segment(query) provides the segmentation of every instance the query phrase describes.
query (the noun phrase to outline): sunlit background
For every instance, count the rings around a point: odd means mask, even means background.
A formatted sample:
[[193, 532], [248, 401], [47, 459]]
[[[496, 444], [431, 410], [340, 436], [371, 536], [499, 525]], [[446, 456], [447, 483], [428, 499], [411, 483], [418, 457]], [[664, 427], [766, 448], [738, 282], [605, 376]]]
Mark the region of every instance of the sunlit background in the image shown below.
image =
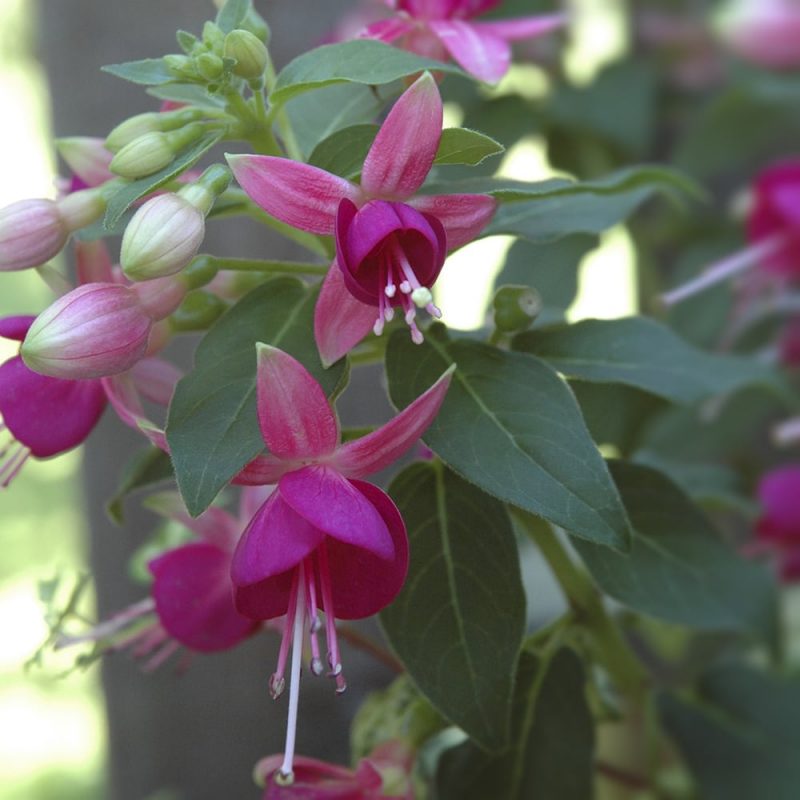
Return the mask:
[[[0, 562], [0, 792], [1, 800], [38, 800], [103, 797], [104, 723], [97, 669], [60, 676], [58, 664], [24, 670], [24, 665], [48, 634], [36, 585], [57, 575], [76, 576], [85, 564], [86, 525], [79, 479], [80, 453], [72, 453], [47, 462], [29, 461], [10, 489], [0, 494], [0, 514], [3, 558]], [[54, 196], [55, 163], [50, 143], [46, 76], [33, 56], [34, 22], [28, 0], [0, 0], [0, 108], [4, 109], [0, 131], [0, 207], [23, 197]], [[632, 245], [623, 226], [605, 233], [601, 247], [586, 258], [581, 269], [580, 294], [569, 317], [621, 317], [634, 311]], [[511, 240], [493, 239], [471, 244], [449, 260], [438, 286], [438, 298], [448, 324], [462, 329], [482, 325], [487, 293]], [[600, 0], [575, 0], [576, 22], [571, 39], [569, 67], [573, 79], [587, 82], [602, 64], [616, 57], [625, 47], [622, 5]], [[4, 274], [0, 294], [0, 314], [35, 313], [48, 303], [52, 297], [34, 272]], [[500, 173], [520, 179], [539, 180], [553, 172], [547, 165], [543, 140], [532, 135], [506, 153]], [[511, 73], [505, 86], [525, 86], [529, 92], [546, 90], [542, 77], [529, 67]], [[15, 353], [15, 344], [0, 340], [0, 362]], [[458, 109], [449, 108], [447, 124], [458, 124]]]

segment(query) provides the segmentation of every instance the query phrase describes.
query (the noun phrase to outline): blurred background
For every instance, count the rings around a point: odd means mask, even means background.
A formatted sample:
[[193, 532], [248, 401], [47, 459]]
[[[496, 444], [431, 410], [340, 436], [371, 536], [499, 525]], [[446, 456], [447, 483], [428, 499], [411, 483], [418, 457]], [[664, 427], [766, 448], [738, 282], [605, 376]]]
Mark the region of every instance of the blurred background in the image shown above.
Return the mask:
[[[72, 661], [45, 659], [42, 667], [22, 668], [48, 635], [41, 599], [60, 575], [62, 592], [89, 568], [96, 577], [96, 592], [85, 612], [100, 619], [142, 597], [142, 589], [126, 579], [129, 559], [154, 524], [154, 518], [129, 503], [124, 527], [112, 526], [102, 508], [116, 487], [124, 461], [141, 443], [108, 415], [85, 449], [48, 462], [30, 461], [8, 491], [0, 493], [2, 556], [0, 562], [0, 799], [5, 800], [77, 799], [156, 800], [257, 796], [249, 775], [256, 758], [282, 749], [284, 711], [272, 712], [265, 684], [274, 662], [277, 643], [265, 635], [229, 653], [197, 661], [180, 677], [169, 667], [148, 676], [122, 654], [87, 670], [62, 674]], [[197, 32], [214, 12], [211, 0], [57, 0], [0, 0], [0, 206], [25, 197], [53, 196], [56, 167], [52, 136], [103, 135], [126, 116], [154, 108], [154, 102], [136, 87], [100, 72], [100, 65], [174, 52], [174, 31], [179, 28]], [[348, 655], [349, 705], [333, 697], [327, 686], [304, 685], [299, 750], [317, 756], [347, 761], [346, 719], [368, 690], [384, 685], [391, 675], [355, 653]], [[632, 242], [624, 227], [610, 230], [580, 266], [580, 293], [570, 312], [571, 318], [625, 316], [636, 309]], [[470, 329], [482, 325], [488, 292], [510, 242], [494, 239], [468, 246], [448, 262], [439, 285], [439, 303], [450, 326]], [[626, 3], [603, 0], [575, 0], [568, 63], [573, 80], [585, 82], [626, 49]], [[312, 0], [260, 0], [255, 4], [273, 28], [273, 55], [278, 67], [322, 38], [342, 10], [356, 3]], [[32, 271], [3, 275], [0, 314], [37, 313], [50, 301], [50, 293]], [[209, 250], [237, 255], [257, 255], [268, 245], [273, 258], [294, 254], [283, 243], [270, 241], [262, 232], [248, 228], [210, 232]], [[551, 175], [543, 139], [533, 135], [524, 137], [506, 156], [500, 172], [535, 181]], [[547, 80], [536, 67], [513, 69], [507, 85], [532, 96], [547, 90]], [[555, 601], [539, 581], [537, 614]], [[0, 340], [0, 361], [14, 354], [15, 344]], [[448, 124], [459, 123], [459, 108], [448, 107]], [[308, 722], [325, 717], [325, 726]]]

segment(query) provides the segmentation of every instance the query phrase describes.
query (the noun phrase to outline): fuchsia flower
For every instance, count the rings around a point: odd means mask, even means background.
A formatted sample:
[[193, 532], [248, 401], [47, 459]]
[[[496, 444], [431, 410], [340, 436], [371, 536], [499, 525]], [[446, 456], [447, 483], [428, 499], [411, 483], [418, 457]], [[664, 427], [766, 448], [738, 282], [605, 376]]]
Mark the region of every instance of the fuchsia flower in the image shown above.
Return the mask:
[[720, 19], [719, 29], [723, 39], [733, 52], [747, 60], [764, 67], [778, 69], [789, 69], [800, 67], [800, 4], [795, 0], [732, 0], [725, 9]]
[[387, 0], [386, 4], [397, 12], [397, 16], [371, 24], [360, 35], [391, 43], [399, 40], [402, 47], [423, 56], [445, 61], [449, 55], [465, 70], [481, 80], [491, 83], [499, 81], [509, 69], [511, 58], [510, 41], [535, 38], [557, 29], [565, 24], [566, 16], [562, 14], [542, 15], [474, 23], [473, 18], [497, 7], [503, 0]]
[[361, 759], [354, 770], [308, 757], [299, 756], [295, 758], [293, 782], [287, 785], [281, 782], [280, 769], [283, 757], [279, 755], [270, 756], [259, 761], [254, 770], [255, 780], [266, 788], [261, 800], [414, 800], [410, 777], [413, 764], [413, 753], [409, 747], [400, 741], [390, 741], [378, 746], [368, 757]]
[[753, 183], [753, 202], [746, 221], [746, 228], [749, 246], [711, 265], [692, 280], [662, 295], [662, 301], [668, 306], [676, 304], [721, 282], [756, 268], [762, 270], [764, 275], [782, 281], [800, 280], [800, 158], [777, 163], [759, 173]]
[[256, 387], [259, 425], [270, 454], [256, 458], [237, 479], [241, 484], [278, 484], [275, 491], [251, 519], [234, 553], [231, 573], [235, 589], [236, 607], [242, 614], [258, 620], [288, 615], [276, 670], [270, 680], [270, 693], [276, 699], [286, 686], [284, 676], [290, 644], [293, 649], [286, 751], [281, 771], [284, 776], [292, 775], [303, 631], [308, 630], [312, 657], [310, 670], [317, 676], [324, 670], [318, 638], [318, 608], [325, 611], [329, 675], [335, 679], [338, 693], [345, 689], [334, 618], [357, 619], [377, 613], [397, 595], [405, 578], [408, 562], [408, 545], [404, 523], [391, 499], [382, 490], [359, 479], [389, 465], [412, 446], [436, 416], [449, 384], [451, 368], [426, 392], [383, 427], [359, 439], [341, 445], [337, 418], [321, 387], [300, 363], [280, 350], [259, 343]]
[[241, 495], [239, 514], [235, 516], [220, 508], [212, 507], [195, 520], [187, 514], [178, 493], [166, 492], [148, 498], [147, 507], [164, 517], [179, 522], [195, 534], [196, 538], [185, 544], [165, 551], [149, 561], [148, 568], [153, 576], [150, 596], [119, 613], [84, 634], [60, 637], [58, 647], [64, 647], [88, 641], [96, 642], [108, 650], [128, 649], [137, 658], [146, 658], [145, 669], [152, 670], [161, 665], [182, 647], [197, 653], [212, 653], [232, 648], [256, 632], [262, 626], [259, 622], [240, 615], [235, 608], [230, 573], [231, 558], [237, 541], [245, 524], [270, 488], [244, 488]]
[[[84, 442], [96, 425], [106, 405], [106, 395], [99, 380], [82, 381], [66, 380], [42, 375], [28, 368], [20, 356], [16, 355], [0, 365], [0, 430], [8, 439], [0, 445], [0, 485], [7, 487], [29, 458], [48, 458], [70, 450]], [[0, 319], [0, 337], [22, 342], [34, 319], [34, 316], [19, 316]]]
[[747, 549], [750, 553], [758, 553], [766, 551], [773, 553], [781, 579], [785, 582], [794, 582], [800, 580], [800, 501], [800, 465], [793, 464], [773, 469], [762, 478], [758, 486], [758, 498], [763, 511], [756, 524], [756, 542]]
[[425, 308], [433, 315], [440, 316], [429, 292], [443, 265], [447, 251], [463, 246], [477, 235], [490, 220], [495, 210], [495, 199], [485, 195], [415, 196], [432, 166], [442, 134], [442, 103], [434, 78], [425, 73], [400, 97], [381, 127], [364, 163], [360, 186], [313, 166], [283, 158], [253, 155], [228, 155], [228, 161], [241, 186], [266, 212], [288, 224], [316, 234], [335, 234], [337, 257], [323, 285], [315, 314], [315, 336], [325, 365], [335, 362], [373, 330], [378, 335], [397, 307], [402, 310], [415, 342], [423, 341], [414, 319], [418, 308]]

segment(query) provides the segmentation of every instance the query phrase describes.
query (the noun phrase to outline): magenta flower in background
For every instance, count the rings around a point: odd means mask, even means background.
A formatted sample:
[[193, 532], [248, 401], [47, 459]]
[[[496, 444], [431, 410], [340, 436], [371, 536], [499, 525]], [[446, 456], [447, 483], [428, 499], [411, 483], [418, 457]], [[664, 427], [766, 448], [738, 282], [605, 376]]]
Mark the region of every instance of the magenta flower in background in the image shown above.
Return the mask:
[[287, 785], [281, 783], [280, 772], [283, 757], [278, 754], [260, 760], [253, 771], [258, 784], [264, 784], [265, 790], [261, 800], [378, 800], [415, 800], [410, 778], [413, 765], [413, 753], [410, 747], [397, 740], [383, 743], [377, 747], [365, 758], [360, 760], [354, 770], [301, 755], [295, 758], [293, 781]]
[[442, 125], [442, 102], [434, 79], [425, 73], [400, 97], [381, 127], [366, 158], [359, 185], [310, 165], [278, 157], [251, 155], [228, 155], [228, 160], [240, 185], [266, 212], [292, 226], [317, 234], [335, 234], [337, 257], [323, 285], [315, 314], [315, 336], [324, 363], [329, 365], [348, 352], [371, 331], [379, 334], [398, 308], [402, 311], [416, 343], [423, 340], [414, 318], [419, 307], [438, 317], [440, 313], [433, 304], [430, 290], [443, 265], [446, 253], [471, 241], [491, 219], [497, 203], [490, 196], [470, 194], [414, 196], [430, 171], [440, 142]]
[[763, 476], [758, 486], [757, 495], [763, 511], [756, 524], [756, 541], [748, 548], [748, 552], [755, 553], [768, 552], [773, 556], [781, 579], [785, 582], [794, 582], [800, 579], [800, 494], [800, 464], [790, 464], [772, 470]]
[[495, 84], [507, 73], [511, 62], [511, 42], [540, 36], [562, 27], [566, 21], [566, 14], [543, 15], [478, 22], [474, 18], [499, 6], [502, 0], [387, 0], [386, 4], [396, 11], [395, 17], [369, 24], [360, 35], [389, 43], [397, 42], [401, 47], [426, 57], [444, 61], [450, 56], [465, 70], [480, 80]]
[[[75, 381], [50, 377], [31, 371], [17, 354], [0, 365], [0, 433], [7, 439], [4, 443], [0, 438], [0, 486], [7, 487], [29, 458], [48, 458], [70, 450], [84, 442], [96, 425], [106, 405], [106, 396], [100, 380]], [[0, 319], [0, 337], [22, 342], [34, 320], [34, 316], [18, 316]]]
[[270, 454], [256, 458], [237, 479], [241, 484], [277, 484], [276, 490], [254, 515], [237, 546], [231, 569], [238, 611], [258, 621], [288, 615], [276, 670], [270, 680], [270, 692], [275, 699], [283, 692], [289, 647], [293, 648], [286, 750], [281, 771], [284, 776], [291, 776], [297, 713], [302, 642], [306, 630], [310, 640], [312, 673], [319, 676], [324, 669], [318, 637], [320, 624], [316, 609], [324, 610], [329, 672], [339, 692], [346, 689], [334, 619], [356, 619], [373, 615], [390, 603], [404, 583], [408, 564], [408, 544], [404, 523], [391, 499], [382, 490], [359, 479], [386, 467], [408, 450], [433, 421], [450, 382], [450, 370], [419, 398], [385, 425], [368, 435], [341, 445], [338, 420], [321, 387], [300, 363], [280, 350], [259, 343], [257, 347], [257, 401], [259, 425]]
[[795, 0], [734, 0], [726, 5], [720, 17], [719, 31], [723, 40], [732, 51], [746, 60], [758, 65], [775, 69], [791, 69], [800, 67], [800, 4]]

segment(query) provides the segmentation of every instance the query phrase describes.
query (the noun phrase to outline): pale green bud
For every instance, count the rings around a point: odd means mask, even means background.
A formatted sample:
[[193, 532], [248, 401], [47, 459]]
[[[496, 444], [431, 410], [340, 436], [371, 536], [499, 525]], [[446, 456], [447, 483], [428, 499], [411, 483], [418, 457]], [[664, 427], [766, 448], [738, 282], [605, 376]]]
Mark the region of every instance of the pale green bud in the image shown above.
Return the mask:
[[202, 135], [205, 129], [201, 123], [193, 123], [175, 131], [166, 133], [159, 131], [144, 134], [126, 145], [115, 155], [110, 164], [110, 170], [124, 178], [135, 179], [155, 173], [170, 164], [179, 152]]
[[247, 80], [256, 80], [262, 77], [266, 69], [268, 54], [265, 45], [253, 34], [245, 30], [237, 29], [229, 33], [225, 40], [225, 56], [236, 61], [233, 71], [237, 76]]

